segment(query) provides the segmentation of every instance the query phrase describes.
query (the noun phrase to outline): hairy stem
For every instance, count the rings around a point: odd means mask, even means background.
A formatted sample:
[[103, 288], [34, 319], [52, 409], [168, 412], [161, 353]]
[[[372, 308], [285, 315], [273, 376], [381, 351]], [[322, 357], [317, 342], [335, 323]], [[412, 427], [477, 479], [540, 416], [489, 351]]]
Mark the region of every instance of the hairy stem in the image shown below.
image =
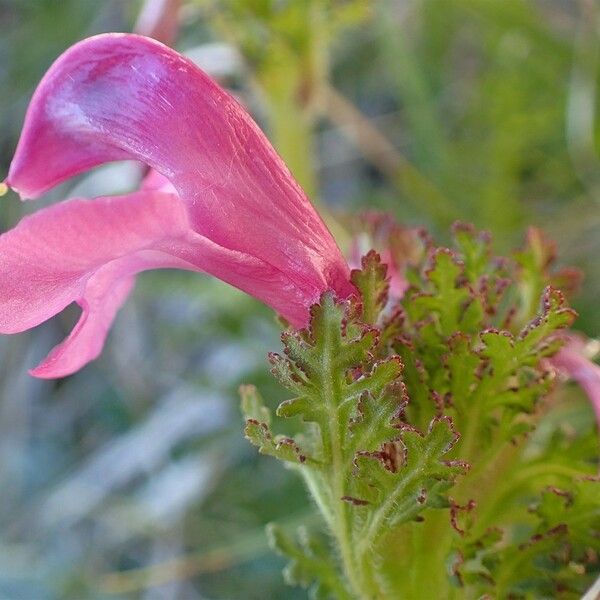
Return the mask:
[[[345, 494], [345, 483], [344, 459], [342, 450], [340, 424], [338, 409], [340, 392], [337, 383], [338, 376], [333, 365], [333, 357], [328, 350], [323, 357], [323, 371], [325, 375], [324, 379], [323, 394], [329, 417], [327, 434], [331, 451], [331, 486], [332, 490], [331, 499], [333, 507], [333, 531], [338, 541], [340, 548], [340, 553], [346, 575], [353, 589], [360, 598], [365, 598], [359, 570], [354, 553], [350, 521], [348, 513], [348, 505], [341, 499]], [[327, 341], [325, 347], [331, 349], [331, 344]]]

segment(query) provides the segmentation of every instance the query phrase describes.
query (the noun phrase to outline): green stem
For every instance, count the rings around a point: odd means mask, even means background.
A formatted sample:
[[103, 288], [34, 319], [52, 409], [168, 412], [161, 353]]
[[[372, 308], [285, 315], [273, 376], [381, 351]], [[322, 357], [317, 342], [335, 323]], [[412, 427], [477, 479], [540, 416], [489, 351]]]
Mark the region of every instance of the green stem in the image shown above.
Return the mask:
[[415, 478], [416, 474], [406, 479], [402, 486], [398, 486], [394, 492], [383, 503], [380, 509], [379, 508], [373, 517], [368, 523], [359, 543], [361, 550], [361, 554], [365, 555], [380, 536], [387, 517], [390, 511], [395, 505], [399, 498], [401, 498], [406, 488]]
[[[480, 430], [482, 410], [489, 396], [493, 391], [495, 386], [495, 380], [499, 378], [497, 374], [492, 385], [489, 378], [483, 382], [471, 400], [468, 413], [463, 426], [458, 429], [463, 432], [458, 449], [460, 458], [472, 464], [475, 463], [479, 467], [481, 463], [480, 459], [479, 450], [481, 439]], [[488, 373], [487, 377], [492, 377]]]
[[413, 525], [416, 535], [415, 544], [416, 550], [414, 557], [420, 557], [411, 564], [411, 587], [408, 598], [448, 598], [449, 582], [444, 567], [444, 561], [449, 551], [451, 529], [447, 510], [431, 510], [426, 514], [424, 523]]
[[[410, 476], [405, 478], [385, 500], [380, 507], [366, 524], [361, 533], [361, 538], [358, 543], [360, 550], [360, 555], [365, 555], [369, 550], [380, 538], [385, 531], [385, 526], [390, 514], [402, 500], [407, 489], [421, 474], [421, 468], [415, 468]], [[425, 466], [431, 457], [431, 447], [420, 456], [421, 463]]]
[[298, 470], [302, 475], [308, 489], [330, 529], [334, 529], [334, 515], [331, 507], [333, 502], [329, 495], [326, 484], [323, 479], [320, 472], [316, 472], [315, 469], [303, 468]]
[[[341, 499], [345, 494], [345, 480], [344, 461], [341, 443], [340, 421], [338, 411], [340, 392], [338, 388], [336, 375], [331, 352], [325, 352], [323, 358], [323, 371], [331, 376], [324, 378], [323, 395], [328, 411], [328, 434], [331, 452], [331, 470], [333, 514], [334, 518], [333, 531], [338, 541], [345, 574], [353, 589], [361, 599], [370, 597], [364, 594], [363, 585], [355, 556], [352, 542], [351, 525], [348, 515], [348, 505]], [[329, 349], [332, 345], [329, 340], [325, 340], [325, 347]]]
[[362, 600], [373, 600], [379, 597], [373, 582], [366, 574], [366, 562], [362, 556], [357, 561], [356, 544], [353, 538], [352, 519], [349, 505], [341, 499], [346, 495], [346, 463], [343, 450], [343, 421], [340, 416], [341, 395], [342, 397], [340, 376], [335, 364], [336, 357], [333, 349], [336, 345], [327, 337], [322, 344], [327, 350], [323, 352], [322, 365], [323, 378], [322, 387], [323, 400], [328, 412], [327, 430], [322, 432], [324, 448], [328, 448], [331, 456], [329, 479], [331, 483], [331, 529], [338, 543], [345, 575], [355, 596]]

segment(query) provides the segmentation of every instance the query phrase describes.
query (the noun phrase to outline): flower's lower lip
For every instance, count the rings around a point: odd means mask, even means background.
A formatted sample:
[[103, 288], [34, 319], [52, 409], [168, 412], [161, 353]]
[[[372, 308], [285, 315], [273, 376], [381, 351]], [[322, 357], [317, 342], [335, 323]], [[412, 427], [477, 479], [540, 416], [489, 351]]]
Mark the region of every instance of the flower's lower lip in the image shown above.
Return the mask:
[[9, 188], [9, 187], [5, 182], [1, 182], [0, 185], [0, 197], [4, 195], [8, 192]]

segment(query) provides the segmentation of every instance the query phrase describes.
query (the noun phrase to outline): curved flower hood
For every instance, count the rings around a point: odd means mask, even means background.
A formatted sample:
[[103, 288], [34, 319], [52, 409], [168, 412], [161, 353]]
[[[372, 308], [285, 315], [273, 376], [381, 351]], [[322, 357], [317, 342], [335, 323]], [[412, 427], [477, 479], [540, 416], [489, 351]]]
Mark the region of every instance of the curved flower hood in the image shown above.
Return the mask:
[[132, 287], [135, 274], [146, 269], [173, 267], [210, 273], [260, 299], [297, 327], [306, 325], [309, 306], [328, 288], [345, 298], [353, 293], [348, 267], [329, 231], [259, 128], [239, 104], [190, 61], [155, 40], [131, 34], [105, 34], [82, 41], [65, 52], [50, 68], [33, 96], [6, 183], [26, 198], [35, 198], [70, 177], [110, 160], [135, 159], [154, 169], [139, 192], [117, 197], [66, 201], [24, 218], [14, 229], [0, 236], [0, 333], [16, 333], [41, 323], [75, 300], [83, 309], [82, 317], [72, 333], [32, 374], [46, 378], [70, 374], [98, 355], [115, 314]]

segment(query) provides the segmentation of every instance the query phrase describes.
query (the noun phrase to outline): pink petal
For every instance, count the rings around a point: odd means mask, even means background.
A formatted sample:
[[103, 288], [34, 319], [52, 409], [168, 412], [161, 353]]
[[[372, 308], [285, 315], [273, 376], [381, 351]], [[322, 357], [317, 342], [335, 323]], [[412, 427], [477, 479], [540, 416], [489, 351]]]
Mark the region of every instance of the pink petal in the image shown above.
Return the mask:
[[[190, 61], [154, 40], [130, 34], [106, 34], [84, 40], [67, 51], [52, 66], [40, 84], [32, 100], [7, 182], [26, 197], [36, 197], [63, 180], [103, 162], [132, 158], [146, 163], [169, 179], [188, 206], [192, 228], [221, 247], [256, 259], [285, 274], [313, 302], [324, 289], [332, 288], [343, 298], [355, 291], [348, 281], [349, 271], [331, 235], [302, 191], [260, 130], [240, 105]], [[270, 295], [279, 295], [280, 289], [273, 288]], [[251, 288], [249, 292], [258, 297], [260, 292]]]
[[[141, 261], [144, 252], [187, 231], [187, 215], [185, 209], [173, 199], [173, 195], [154, 192], [142, 192], [118, 198], [105, 198], [95, 201], [71, 200], [43, 210], [22, 220], [14, 229], [0, 236], [0, 332], [13, 333], [30, 328], [49, 318], [75, 300], [82, 308], [82, 316], [72, 332], [31, 374], [43, 378], [63, 376], [74, 372], [99, 355], [114, 317], [133, 286], [134, 274], [147, 265]], [[154, 261], [151, 266], [169, 266], [169, 261], [162, 257], [162, 261]]]
[[90, 201], [77, 199], [67, 201], [40, 211], [23, 219], [15, 228], [0, 236], [0, 333], [14, 333], [28, 329], [55, 315], [71, 302], [84, 298], [87, 283], [91, 275], [109, 262], [129, 256], [133, 253], [152, 248], [161, 240], [168, 240], [181, 235], [189, 228], [185, 208], [172, 195], [159, 192], [139, 192], [128, 196], [107, 198]]
[[387, 274], [390, 280], [390, 287], [389, 291], [391, 299], [395, 301], [403, 298], [405, 293], [409, 287], [409, 283], [404, 274], [406, 268], [405, 264], [399, 266], [394, 256], [390, 250], [387, 249], [381, 253], [381, 261], [386, 264], [388, 268]]
[[84, 295], [78, 302], [82, 309], [82, 314], [77, 324], [70, 334], [61, 344], [57, 345], [37, 367], [29, 371], [31, 375], [40, 378], [58, 378], [72, 374], [100, 355], [110, 328], [118, 311], [127, 298], [135, 283], [135, 277], [131, 276], [120, 279], [109, 279], [104, 287], [95, 281], [96, 277], [92, 276], [88, 282]]
[[596, 413], [599, 429], [600, 427], [600, 366], [596, 364], [587, 358], [584, 353], [584, 342], [578, 337], [573, 335], [570, 340], [555, 356], [550, 359], [550, 363], [557, 369], [577, 382], [587, 395]]
[[82, 316], [70, 336], [52, 351], [45, 361], [31, 373], [39, 377], [57, 377], [70, 374], [98, 356], [116, 314], [133, 285], [135, 274], [145, 270], [159, 268], [178, 268], [209, 273], [255, 296], [278, 311], [297, 327], [304, 323], [310, 299], [319, 291], [306, 285], [299, 286], [284, 273], [254, 257], [221, 247], [191, 230], [186, 204], [173, 193], [147, 190], [123, 196], [83, 200], [69, 200], [42, 210], [22, 220], [15, 228], [0, 236], [0, 333], [15, 333], [32, 327], [50, 318], [74, 301], [82, 307]]

